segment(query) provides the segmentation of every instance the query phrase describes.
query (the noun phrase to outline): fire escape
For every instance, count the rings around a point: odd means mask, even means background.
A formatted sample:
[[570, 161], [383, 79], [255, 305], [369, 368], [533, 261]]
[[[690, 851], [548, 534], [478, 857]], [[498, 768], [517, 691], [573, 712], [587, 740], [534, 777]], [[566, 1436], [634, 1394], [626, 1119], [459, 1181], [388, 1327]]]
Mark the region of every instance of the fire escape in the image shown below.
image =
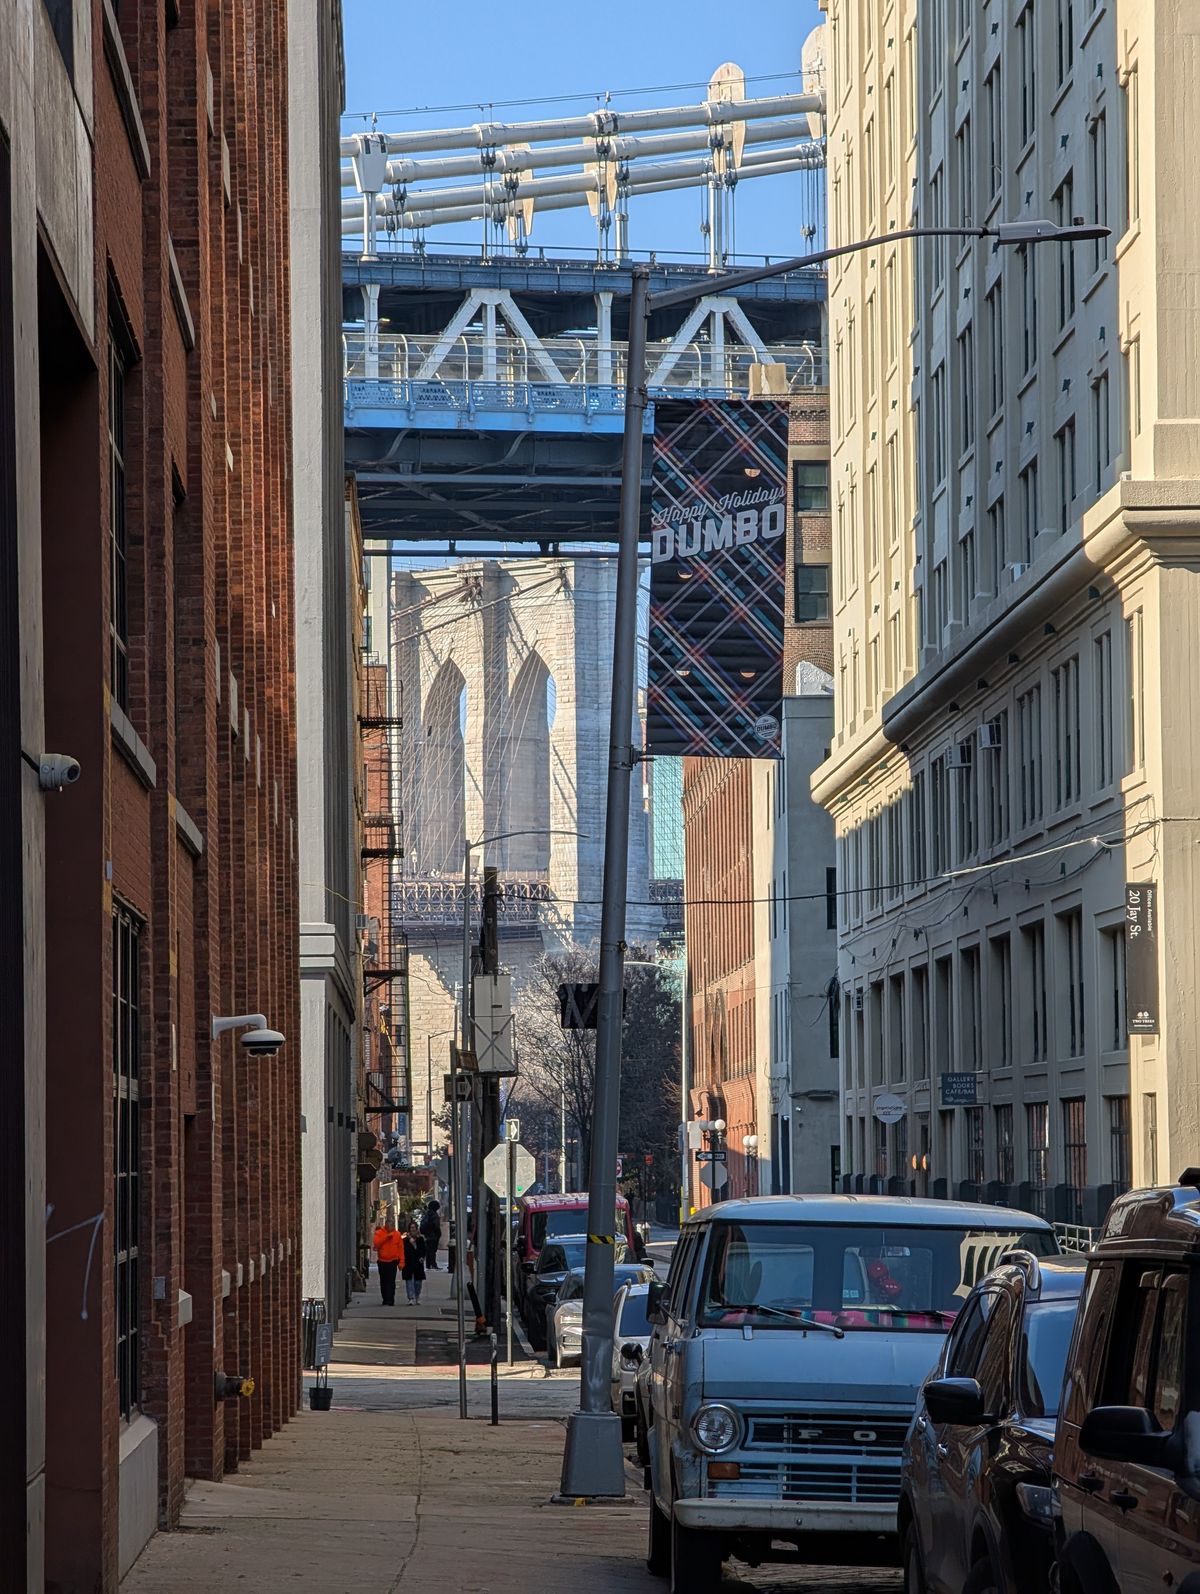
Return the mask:
[[407, 1138], [411, 1106], [410, 1037], [407, 938], [396, 917], [396, 887], [403, 850], [399, 801], [402, 715], [392, 712], [386, 665], [366, 664], [364, 671], [364, 712], [360, 718], [365, 775], [365, 807], [362, 855], [364, 866], [367, 928], [364, 952], [364, 995], [368, 1027], [378, 1037], [374, 1056], [367, 1074], [366, 1110], [369, 1117], [378, 1117], [381, 1136], [397, 1133]]

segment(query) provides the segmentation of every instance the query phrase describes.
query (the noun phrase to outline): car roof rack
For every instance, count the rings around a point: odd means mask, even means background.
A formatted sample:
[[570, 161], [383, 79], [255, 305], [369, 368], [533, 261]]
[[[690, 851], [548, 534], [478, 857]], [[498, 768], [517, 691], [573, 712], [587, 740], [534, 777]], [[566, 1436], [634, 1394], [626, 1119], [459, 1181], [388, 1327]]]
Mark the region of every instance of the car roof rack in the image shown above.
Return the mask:
[[1041, 1282], [1041, 1271], [1038, 1257], [1030, 1250], [1018, 1246], [1003, 1252], [997, 1259], [996, 1266], [1008, 1264], [1018, 1267], [1025, 1276], [1027, 1287], [1035, 1293], [1040, 1292]]

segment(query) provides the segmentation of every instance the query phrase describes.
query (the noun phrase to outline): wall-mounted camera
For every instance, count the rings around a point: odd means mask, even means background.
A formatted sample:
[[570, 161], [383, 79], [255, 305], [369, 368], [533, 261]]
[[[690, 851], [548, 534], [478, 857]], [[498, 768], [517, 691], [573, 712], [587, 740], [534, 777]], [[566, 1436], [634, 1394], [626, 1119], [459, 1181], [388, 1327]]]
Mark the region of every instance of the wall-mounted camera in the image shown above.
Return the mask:
[[78, 760], [69, 755], [47, 752], [40, 755], [37, 766], [39, 785], [43, 791], [60, 790], [77, 782], [81, 776], [81, 766]]

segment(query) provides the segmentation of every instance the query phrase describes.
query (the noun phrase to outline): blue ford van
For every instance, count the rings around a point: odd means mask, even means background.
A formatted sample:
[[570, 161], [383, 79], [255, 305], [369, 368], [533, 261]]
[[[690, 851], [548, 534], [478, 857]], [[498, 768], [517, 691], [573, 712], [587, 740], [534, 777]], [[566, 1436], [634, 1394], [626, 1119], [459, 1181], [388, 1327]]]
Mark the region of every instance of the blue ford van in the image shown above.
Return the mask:
[[685, 1221], [665, 1284], [651, 1284], [648, 1453], [651, 1501], [647, 1564], [681, 1594], [716, 1586], [722, 1561], [732, 1553], [751, 1564], [796, 1559], [813, 1564], [886, 1565], [898, 1562], [897, 1518], [902, 1447], [919, 1389], [968, 1293], [1005, 1251], [1019, 1247], [1045, 1257], [1059, 1250], [1051, 1225], [1039, 1217], [1002, 1208], [934, 1200], [856, 1196], [807, 1196], [728, 1201], [705, 1209]]

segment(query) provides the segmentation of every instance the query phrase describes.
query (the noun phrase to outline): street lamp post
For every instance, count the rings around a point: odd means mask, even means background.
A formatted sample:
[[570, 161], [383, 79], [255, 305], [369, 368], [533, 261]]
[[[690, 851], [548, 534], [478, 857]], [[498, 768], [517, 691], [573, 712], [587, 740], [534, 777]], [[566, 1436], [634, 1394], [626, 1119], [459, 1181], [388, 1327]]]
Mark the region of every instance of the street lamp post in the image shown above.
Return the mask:
[[627, 887], [629, 796], [634, 750], [630, 742], [636, 689], [637, 565], [640, 523], [643, 428], [647, 402], [646, 350], [649, 313], [872, 249], [918, 238], [992, 239], [997, 246], [1035, 245], [1044, 242], [1068, 243], [1109, 236], [1109, 228], [1034, 220], [973, 227], [907, 228], [751, 269], [706, 277], [702, 282], [649, 294], [650, 266], [640, 262], [632, 268], [622, 459], [600, 955], [597, 1047], [588, 1216], [589, 1243], [586, 1256], [579, 1410], [569, 1420], [560, 1485], [563, 1497], [602, 1498], [625, 1495], [620, 1419], [611, 1409], [612, 1303], [621, 1030], [621, 999]]

